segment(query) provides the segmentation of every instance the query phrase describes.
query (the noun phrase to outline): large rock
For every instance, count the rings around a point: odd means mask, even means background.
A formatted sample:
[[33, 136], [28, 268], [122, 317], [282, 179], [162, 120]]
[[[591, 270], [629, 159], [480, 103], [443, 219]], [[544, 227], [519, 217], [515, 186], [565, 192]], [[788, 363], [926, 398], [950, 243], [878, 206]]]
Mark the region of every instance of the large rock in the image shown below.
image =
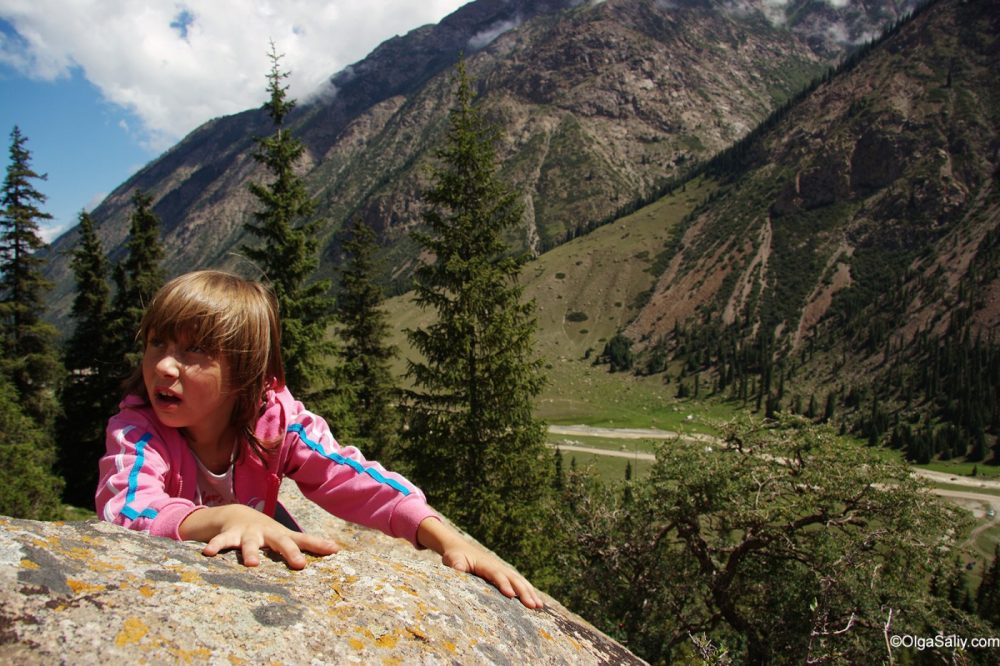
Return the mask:
[[145, 536], [103, 522], [47, 523], [0, 517], [0, 664], [105, 663], [320, 664], [343, 663], [411, 664], [546, 663], [618, 664], [643, 663], [619, 645], [548, 598], [546, 609], [531, 611], [506, 598], [482, 580], [444, 567], [433, 552], [414, 550], [408, 543], [334, 519], [296, 494], [284, 493], [284, 501], [307, 531], [330, 535], [343, 545], [338, 555], [312, 559], [305, 571], [292, 571], [279, 561], [265, 559], [258, 569], [244, 568], [233, 551], [211, 559], [200, 555], [201, 544]]

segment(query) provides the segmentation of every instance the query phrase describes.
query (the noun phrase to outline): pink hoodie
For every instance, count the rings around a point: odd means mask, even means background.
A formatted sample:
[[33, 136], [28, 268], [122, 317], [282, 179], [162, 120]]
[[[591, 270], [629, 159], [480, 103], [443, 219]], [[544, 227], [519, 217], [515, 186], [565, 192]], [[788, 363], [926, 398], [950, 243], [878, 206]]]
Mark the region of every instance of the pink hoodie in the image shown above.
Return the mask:
[[[422, 492], [405, 478], [382, 468], [377, 462], [367, 460], [353, 447], [340, 447], [323, 419], [306, 410], [284, 387], [278, 392], [268, 391], [266, 408], [255, 429], [261, 441], [273, 441], [284, 433], [277, 455], [270, 455], [266, 467], [244, 442], [234, 468], [234, 491], [238, 501], [273, 516], [281, 476], [293, 478], [305, 496], [339, 518], [378, 529], [391, 536], [405, 538], [416, 546], [417, 527], [424, 518], [438, 516], [428, 505]], [[179, 540], [178, 527], [190, 513], [202, 507], [195, 503], [198, 473], [196, 459], [178, 430], [160, 424], [152, 409], [139, 396], [129, 396], [120, 404], [120, 412], [110, 419], [107, 430], [106, 451], [99, 464], [100, 478], [96, 495], [97, 513], [102, 519], [125, 527]]]

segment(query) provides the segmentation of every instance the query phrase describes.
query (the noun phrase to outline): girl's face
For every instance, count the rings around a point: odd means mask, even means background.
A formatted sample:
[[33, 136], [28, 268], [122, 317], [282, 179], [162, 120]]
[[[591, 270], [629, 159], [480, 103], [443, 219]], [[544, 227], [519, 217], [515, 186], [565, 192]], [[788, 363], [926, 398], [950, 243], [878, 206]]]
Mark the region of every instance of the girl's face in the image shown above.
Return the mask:
[[229, 370], [225, 354], [212, 354], [190, 342], [159, 338], [153, 330], [149, 336], [145, 347], [142, 364], [143, 378], [148, 397], [157, 416], [165, 426], [186, 429], [189, 436], [197, 442], [216, 443], [228, 426], [237, 394], [228, 390]]

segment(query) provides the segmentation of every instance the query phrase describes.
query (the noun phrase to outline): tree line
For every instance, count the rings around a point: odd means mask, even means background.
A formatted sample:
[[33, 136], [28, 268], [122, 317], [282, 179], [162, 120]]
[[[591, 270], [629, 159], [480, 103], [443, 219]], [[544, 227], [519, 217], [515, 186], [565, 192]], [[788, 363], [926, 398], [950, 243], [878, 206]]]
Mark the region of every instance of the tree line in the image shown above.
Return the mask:
[[[435, 314], [432, 323], [406, 332], [419, 357], [407, 363], [408, 389], [400, 390], [389, 369], [393, 355], [376, 275], [377, 238], [357, 219], [346, 230], [338, 296], [332, 300], [327, 283], [309, 281], [317, 260], [308, 196], [294, 169], [303, 149], [284, 125], [292, 108], [273, 47], [266, 108], [276, 130], [258, 141], [255, 156], [271, 179], [251, 186], [260, 208], [247, 227], [256, 242], [244, 249], [280, 298], [290, 389], [333, 422], [337, 436], [410, 475], [438, 509], [574, 610], [651, 662], [753, 663], [854, 662], [885, 653], [885, 633], [989, 635], [1000, 593], [996, 562], [973, 595], [956, 558], [967, 521], [959, 511], [931, 500], [903, 466], [882, 460], [823, 426], [775, 413], [775, 420], [733, 423], [717, 446], [672, 441], [660, 449], [652, 472], [643, 480], [604, 481], [588, 470], [564, 470], [562, 453], [545, 448], [544, 427], [531, 412], [546, 377], [533, 353], [534, 303], [524, 301], [518, 277], [522, 262], [504, 247], [504, 233], [522, 217], [517, 195], [496, 175], [496, 128], [483, 121], [463, 62], [456, 69], [448, 133], [438, 151], [422, 230], [415, 236], [428, 259], [413, 276], [416, 303]], [[93, 220], [82, 212], [72, 266], [78, 288], [72, 311], [75, 329], [60, 349], [55, 330], [42, 321], [44, 286], [36, 253], [44, 196], [30, 185], [43, 177], [32, 171], [24, 137], [14, 129], [0, 237], [3, 360], [0, 369], [0, 513], [33, 518], [59, 518], [64, 499], [90, 507], [105, 423], [121, 395], [120, 384], [141, 351], [134, 338], [142, 305], [163, 281], [163, 253], [152, 197], [134, 193], [125, 258], [110, 266]], [[616, 339], [603, 354], [626, 369], [636, 362], [625, 339]], [[916, 662], [950, 655], [939, 650], [907, 657]], [[726, 382], [741, 383], [735, 359]]]

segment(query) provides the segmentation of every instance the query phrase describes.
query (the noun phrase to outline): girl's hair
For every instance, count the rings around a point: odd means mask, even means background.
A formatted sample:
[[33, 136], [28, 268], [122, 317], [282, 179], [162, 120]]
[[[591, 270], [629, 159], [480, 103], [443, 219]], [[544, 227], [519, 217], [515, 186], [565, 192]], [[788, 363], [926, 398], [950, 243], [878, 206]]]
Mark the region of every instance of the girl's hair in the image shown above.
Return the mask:
[[[230, 420], [259, 456], [274, 442], [260, 442], [254, 432], [266, 390], [283, 388], [285, 378], [280, 349], [280, 323], [276, 298], [272, 292], [262, 284], [220, 271], [202, 270], [181, 275], [166, 283], [155, 295], [143, 315], [137, 336], [144, 346], [153, 332], [160, 339], [179, 341], [201, 347], [211, 354], [221, 354], [228, 360], [229, 370], [226, 387], [238, 393]], [[148, 401], [140, 365], [125, 383], [126, 393], [136, 394]]]

